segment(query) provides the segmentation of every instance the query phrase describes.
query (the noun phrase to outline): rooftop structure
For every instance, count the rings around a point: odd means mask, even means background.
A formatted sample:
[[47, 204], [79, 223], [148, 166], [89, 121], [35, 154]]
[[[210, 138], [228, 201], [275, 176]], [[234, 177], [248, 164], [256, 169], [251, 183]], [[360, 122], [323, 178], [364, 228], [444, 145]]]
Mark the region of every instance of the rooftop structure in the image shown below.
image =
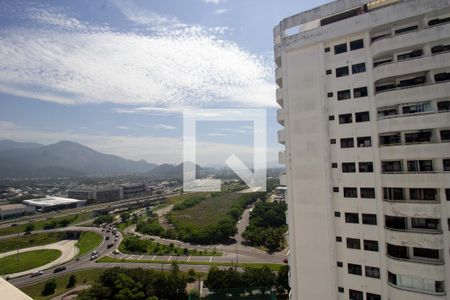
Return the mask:
[[23, 203], [30, 206], [37, 207], [35, 208], [40, 211], [59, 210], [57, 209], [72, 208], [79, 207], [85, 204], [86, 200], [81, 200], [68, 198], [48, 196], [44, 198], [38, 198], [34, 199], [24, 200]]

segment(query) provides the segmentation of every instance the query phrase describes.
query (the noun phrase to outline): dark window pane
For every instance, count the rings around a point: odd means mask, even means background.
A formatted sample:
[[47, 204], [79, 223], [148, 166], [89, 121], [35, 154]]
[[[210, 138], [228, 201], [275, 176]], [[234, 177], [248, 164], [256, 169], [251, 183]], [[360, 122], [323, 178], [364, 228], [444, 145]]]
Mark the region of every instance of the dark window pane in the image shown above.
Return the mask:
[[352, 138], [342, 138], [340, 141], [341, 148], [353, 148], [354, 146], [354, 139]]
[[387, 228], [398, 229], [402, 230], [406, 229], [406, 218], [404, 217], [389, 216], [385, 216], [385, 225]]
[[355, 173], [356, 171], [356, 164], [354, 163], [342, 163], [342, 172], [345, 173]]
[[366, 68], [365, 63], [358, 63], [360, 64], [356, 64], [352, 65], [352, 74], [354, 74], [366, 72]]
[[418, 25], [412, 25], [414, 26], [410, 26], [395, 30], [395, 34], [399, 34], [406, 33], [412, 31], [418, 30]]
[[360, 40], [351, 41], [350, 44], [350, 49], [351, 51], [359, 49], [364, 48], [364, 43], [363, 39], [358, 39]]
[[357, 188], [344, 187], [344, 197], [349, 198], [357, 198]]
[[384, 195], [384, 199], [387, 200], [404, 200], [404, 192], [402, 188], [383, 188]]
[[378, 241], [374, 240], [364, 240], [363, 245], [364, 243], [364, 250], [369, 251], [378, 251]]
[[346, 223], [359, 223], [359, 217], [357, 213], [345, 213], [345, 219]]
[[359, 165], [359, 172], [373, 172], [373, 163], [371, 162], [360, 162]]
[[345, 43], [343, 44], [335, 45], [334, 48], [334, 53], [337, 54], [343, 53], [347, 52], [347, 44]]
[[367, 277], [376, 278], [380, 278], [380, 269], [376, 267], [366, 266], [365, 269], [365, 276]]
[[353, 123], [352, 122], [352, 114], [343, 114], [339, 115], [339, 124]]
[[377, 294], [367, 293], [366, 294], [366, 300], [381, 300], [381, 296]]
[[360, 240], [358, 239], [350, 238], [346, 238], [346, 240], [347, 248], [354, 249], [361, 249]]
[[351, 98], [351, 94], [350, 90], [345, 90], [341, 91], [338, 91], [338, 100], [342, 100], [349, 99]]
[[358, 275], [362, 275], [362, 267], [361, 265], [353, 264], [348, 263], [348, 273], [351, 274]]
[[349, 300], [363, 300], [363, 292], [355, 290], [349, 289]]
[[377, 218], [376, 214], [364, 214], [363, 212], [362, 217], [362, 223], [368, 225], [377, 225]]
[[348, 66], [343, 67], [337, 68], [336, 69], [336, 76], [337, 78], [347, 76], [349, 75], [349, 70]]
[[375, 197], [375, 189], [373, 188], [360, 188], [360, 194], [361, 198], [369, 198], [374, 199]]
[[366, 112], [359, 112], [355, 113], [355, 121], [358, 122], [365, 122], [370, 121], [370, 116], [368, 111], [364, 111]]
[[354, 97], [354, 98], [367, 97], [368, 95], [367, 87], [359, 87], [361, 88], [357, 88], [353, 89]]

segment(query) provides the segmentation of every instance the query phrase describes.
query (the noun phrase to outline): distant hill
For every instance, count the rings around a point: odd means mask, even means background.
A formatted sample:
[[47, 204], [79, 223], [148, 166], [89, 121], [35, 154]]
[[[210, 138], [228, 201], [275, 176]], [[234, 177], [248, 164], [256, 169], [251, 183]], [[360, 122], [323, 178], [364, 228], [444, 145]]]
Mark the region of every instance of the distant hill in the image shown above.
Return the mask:
[[113, 175], [126, 174], [147, 173], [154, 169], [157, 165], [142, 160], [136, 161], [125, 159], [118, 156], [101, 153], [83, 145], [68, 141], [63, 141], [46, 146], [32, 143], [21, 143], [10, 141], [0, 141], [0, 161], [0, 177], [53, 177], [95, 175]]
[[[184, 164], [195, 164], [192, 162], [185, 162], [177, 165], [165, 164], [163, 164], [155, 168], [151, 171], [149, 172], [149, 176], [154, 178], [165, 179], [169, 179], [182, 180], [183, 176], [183, 170]], [[206, 170], [197, 165], [195, 165], [196, 170], [197, 174], [197, 178], [201, 177], [206, 175]]]

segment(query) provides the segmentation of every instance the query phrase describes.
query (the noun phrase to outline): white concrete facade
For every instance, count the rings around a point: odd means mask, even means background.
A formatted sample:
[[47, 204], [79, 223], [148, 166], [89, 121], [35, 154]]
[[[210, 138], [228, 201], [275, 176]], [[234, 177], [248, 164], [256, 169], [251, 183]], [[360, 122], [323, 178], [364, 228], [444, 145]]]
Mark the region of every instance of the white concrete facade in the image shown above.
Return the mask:
[[286, 146], [279, 156], [280, 163], [288, 165], [280, 181], [287, 186], [289, 255], [291, 298], [303, 300], [318, 299], [397, 300], [450, 299], [450, 18], [450, 0], [339, 0], [285, 19], [274, 29], [275, 77], [277, 85], [276, 100], [281, 107], [277, 113], [277, 120], [284, 127], [278, 134], [279, 142]]

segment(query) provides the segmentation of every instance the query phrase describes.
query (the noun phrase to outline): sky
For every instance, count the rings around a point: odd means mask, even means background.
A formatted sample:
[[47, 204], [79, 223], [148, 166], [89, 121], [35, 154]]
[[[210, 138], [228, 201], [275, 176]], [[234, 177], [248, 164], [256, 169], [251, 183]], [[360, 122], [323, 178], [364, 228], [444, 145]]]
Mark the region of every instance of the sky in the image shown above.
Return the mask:
[[[284, 18], [329, 2], [321, 0], [84, 0], [71, 1], [66, 0], [50, 1], [0, 0], [0, 138], [49, 144], [63, 139], [81, 143], [98, 151], [136, 160], [144, 159], [155, 164], [182, 162], [183, 109], [217, 108], [225, 112], [227, 108], [251, 109], [256, 108], [267, 110], [267, 157], [269, 166], [276, 165], [279, 151], [283, 148], [277, 141], [277, 131], [282, 128], [276, 123], [276, 111], [272, 29]], [[250, 159], [253, 148], [254, 133], [251, 122], [198, 122], [197, 127], [197, 162], [202, 165], [222, 165], [227, 156], [235, 154], [245, 161]]]

